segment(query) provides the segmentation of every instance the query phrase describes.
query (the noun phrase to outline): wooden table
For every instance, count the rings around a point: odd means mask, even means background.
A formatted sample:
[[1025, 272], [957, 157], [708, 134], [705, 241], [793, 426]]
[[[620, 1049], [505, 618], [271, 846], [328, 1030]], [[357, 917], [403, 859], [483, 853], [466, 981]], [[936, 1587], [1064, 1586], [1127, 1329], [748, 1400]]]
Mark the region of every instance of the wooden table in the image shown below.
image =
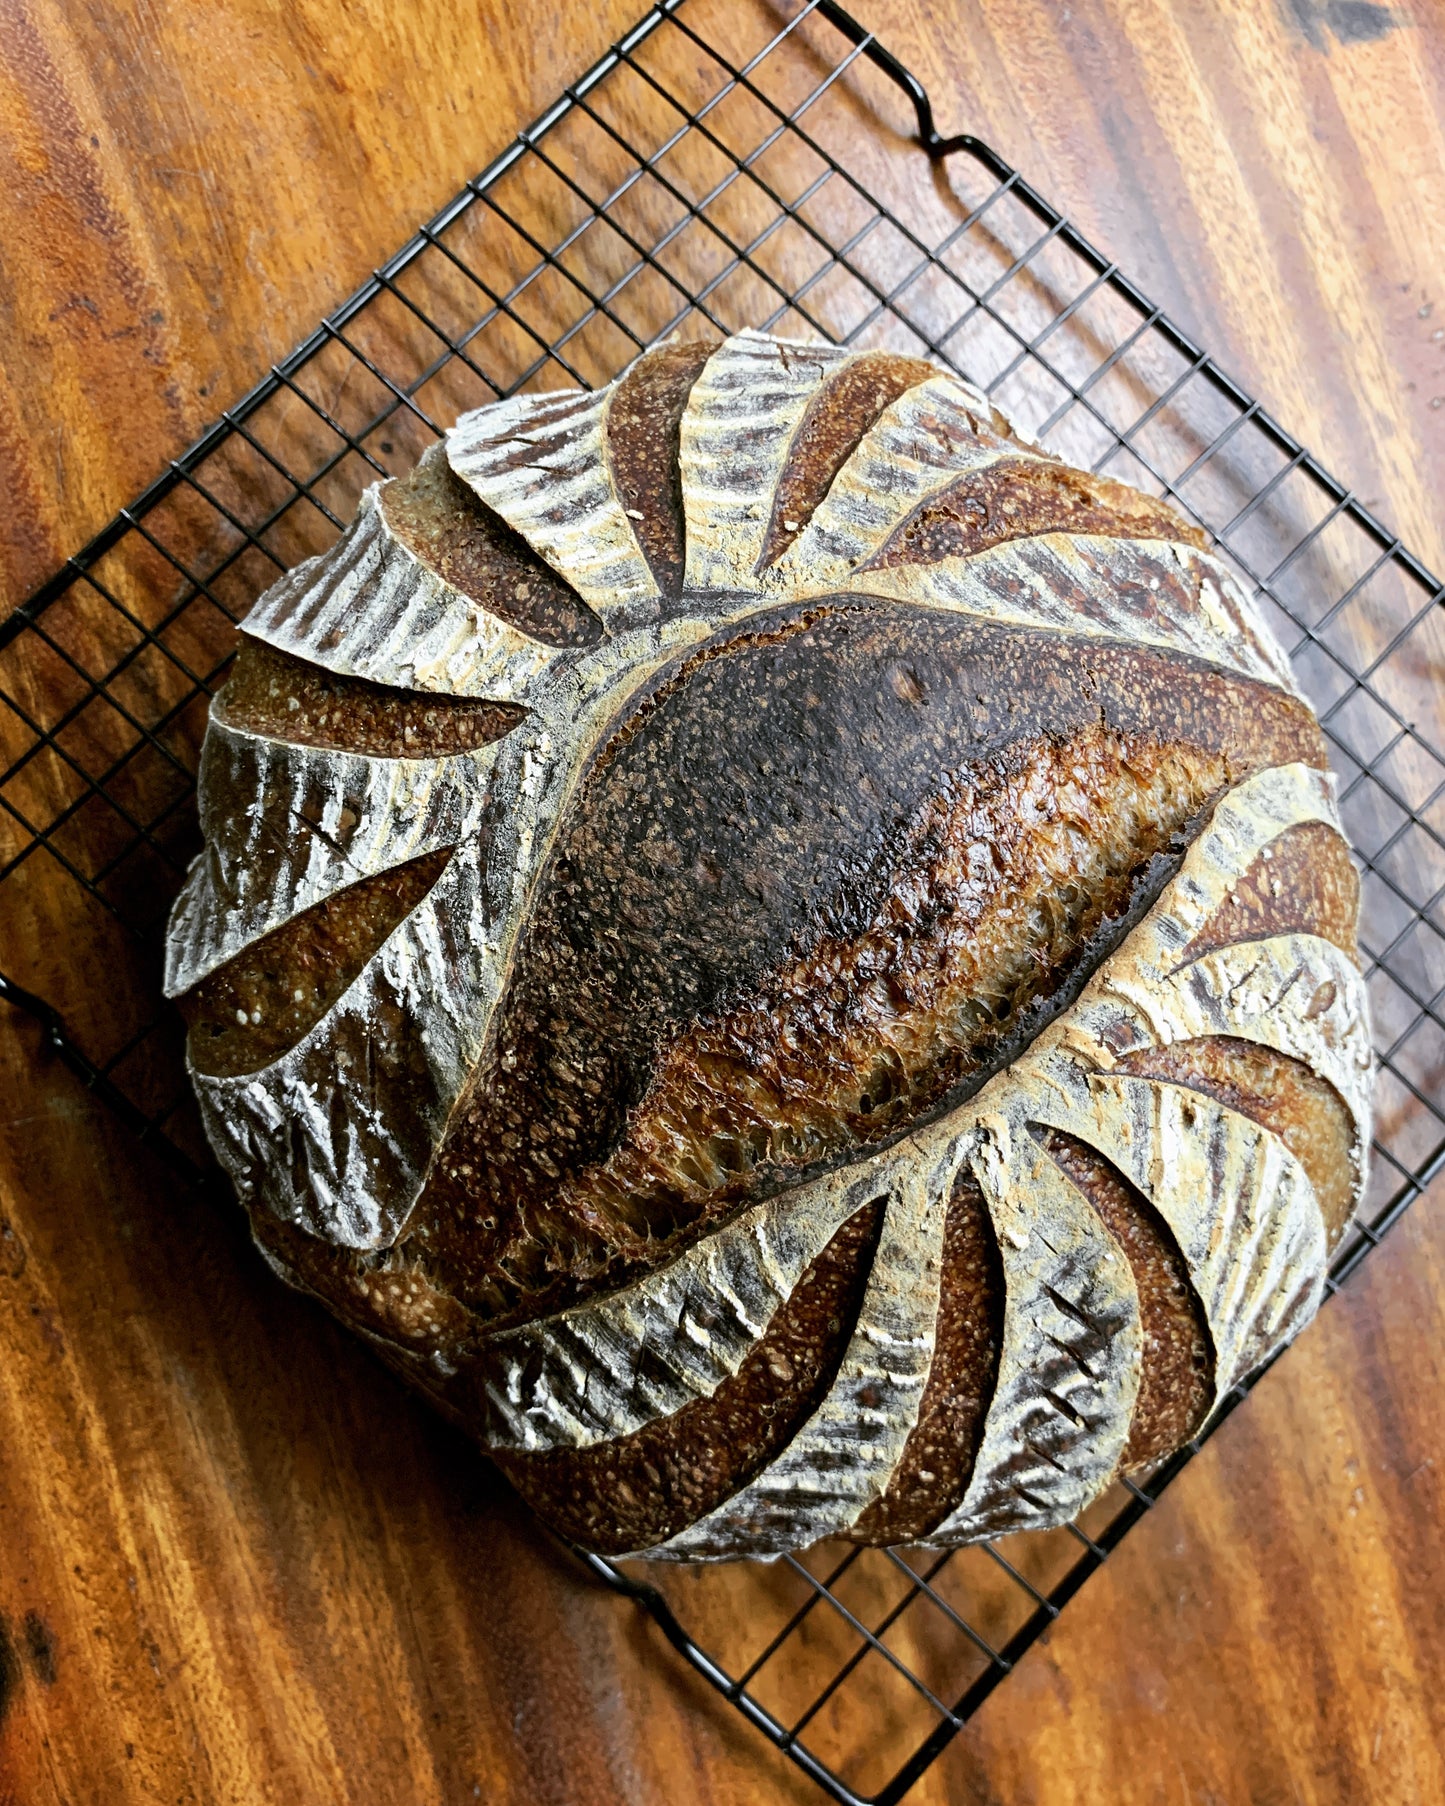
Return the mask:
[[[641, 1615], [582, 1584], [475, 1457], [314, 1309], [277, 1286], [251, 1251], [237, 1211], [197, 1204], [5, 1014], [0, 1024], [0, 1794], [4, 1806], [99, 1806], [144, 1801], [449, 1806], [472, 1799], [549, 1803], [809, 1801], [817, 1795], [679, 1666]], [[638, 0], [467, 8], [303, 0], [289, 7], [0, 0], [0, 342], [5, 592], [18, 601], [630, 23]], [[1445, 561], [1445, 11], [1340, 0], [856, 1], [856, 11], [927, 82], [946, 129], [975, 129], [1024, 170], [1435, 565]], [[1445, 1799], [1445, 1558], [1438, 1533], [1445, 1475], [1445, 1221], [1440, 1188], [1414, 1211], [998, 1692], [912, 1797], [923, 1803], [1203, 1802], [1231, 1806]], [[102, 1017], [111, 974], [82, 934], [43, 956], [82, 965]], [[0, 920], [0, 969], [47, 924], [35, 913]]]

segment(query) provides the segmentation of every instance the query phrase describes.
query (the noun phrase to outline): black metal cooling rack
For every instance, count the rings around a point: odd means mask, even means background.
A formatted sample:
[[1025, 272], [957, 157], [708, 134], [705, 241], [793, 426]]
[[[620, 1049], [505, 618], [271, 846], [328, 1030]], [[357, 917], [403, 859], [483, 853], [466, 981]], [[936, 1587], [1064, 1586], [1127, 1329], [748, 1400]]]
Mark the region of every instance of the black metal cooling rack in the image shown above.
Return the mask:
[[[1333, 1264], [1333, 1290], [1445, 1164], [1445, 614], [1440, 583], [1359, 502], [989, 147], [968, 136], [941, 140], [919, 82], [832, 0], [665, 0], [0, 629], [0, 900], [27, 924], [25, 970], [0, 977], [0, 995], [39, 1019], [52, 1050], [197, 1185], [215, 1182], [185, 1084], [178, 1024], [157, 1002], [159, 928], [198, 837], [191, 798], [207, 697], [223, 677], [239, 619], [273, 577], [338, 533], [368, 481], [400, 472], [459, 411], [515, 389], [601, 384], [663, 334], [720, 335], [744, 325], [932, 355], [981, 384], [1020, 427], [1069, 458], [1167, 495], [1205, 527], [1258, 593], [1325, 725], [1362, 874], [1367, 968], [1382, 1066], [1372, 1186], [1360, 1223]], [[645, 1605], [678, 1652], [838, 1802], [897, 1802], [1191, 1457], [1191, 1447], [1139, 1484], [1121, 1482], [1076, 1525], [947, 1554], [828, 1546], [776, 1563], [659, 1570], [586, 1558], [594, 1575]], [[104, 950], [133, 1018], [121, 1040], [95, 1023], [63, 952], [79, 936]]]

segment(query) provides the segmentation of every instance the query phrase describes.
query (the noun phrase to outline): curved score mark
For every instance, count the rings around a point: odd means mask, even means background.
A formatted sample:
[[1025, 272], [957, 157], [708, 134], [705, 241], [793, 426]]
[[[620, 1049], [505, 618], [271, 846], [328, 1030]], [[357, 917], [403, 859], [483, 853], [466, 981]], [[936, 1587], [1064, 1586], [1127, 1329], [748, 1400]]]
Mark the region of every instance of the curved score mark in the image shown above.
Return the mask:
[[955, 1509], [967, 1490], [982, 1439], [988, 1407], [996, 1390], [1002, 1337], [1005, 1282], [992, 1223], [976, 1178], [965, 1164], [956, 1180], [944, 1227], [943, 1274], [932, 1361], [916, 1421], [883, 1492], [862, 1514], [846, 1536], [854, 1542], [887, 1546], [924, 1537]]
[[1184, 1442], [1203, 1421], [1213, 1397], [1213, 1353], [1204, 1312], [1175, 1239], [1155, 1208], [1102, 1153], [1066, 1132], [1030, 1124], [1034, 1138], [1093, 1209], [1130, 1264], [1139, 1300], [1143, 1345], [1139, 1392], [1121, 1466], [1132, 1469], [1167, 1454]]
[[[235, 1077], [261, 1070], [297, 1044], [344, 994], [394, 930], [419, 905], [443, 873], [455, 849], [447, 846], [386, 870], [336, 892], [259, 939], [180, 998], [179, 1005], [189, 1032], [189, 1051], [193, 1068], [209, 1077]], [[375, 1032], [387, 1034], [389, 1024], [381, 1019]]]
[[1059, 532], [1171, 541], [1204, 550], [1204, 536], [1164, 503], [1108, 478], [1090, 476], [1053, 461], [1006, 457], [967, 475], [917, 506], [859, 570], [934, 564], [953, 557], [969, 557], [1005, 542]]
[[430, 446], [408, 476], [383, 486], [379, 509], [390, 532], [409, 552], [451, 586], [502, 621], [539, 642], [559, 649], [594, 646], [605, 634], [601, 620], [570, 584], [536, 553], [524, 538], [475, 494], [450, 468], [443, 442]]
[[474, 751], [507, 735], [527, 717], [520, 705], [414, 691], [336, 673], [243, 635], [231, 676], [212, 707], [225, 726], [294, 744], [381, 758], [444, 757]]
[[1361, 884], [1344, 838], [1327, 822], [1311, 821], [1290, 825], [1261, 849], [1178, 958], [1176, 971], [1221, 948], [1292, 933], [1315, 935], [1339, 948], [1356, 966], [1360, 962], [1356, 935]]
[[710, 1397], [700, 1399], [630, 1435], [584, 1449], [560, 1449], [534, 1453], [492, 1449], [491, 1456], [544, 1519], [563, 1535], [601, 1553], [621, 1554], [661, 1543], [724, 1504], [781, 1453], [830, 1390], [852, 1335], [883, 1226], [885, 1203], [881, 1198], [861, 1206], [845, 1221], [810, 1265], [735, 1374]]
[[669, 596], [681, 590], [686, 558], [685, 515], [680, 473], [680, 430], [691, 389], [716, 347], [713, 343], [691, 341], [666, 345], [642, 355], [620, 379], [607, 413], [607, 456], [618, 497], [658, 587]]
[[1219, 1034], [1133, 1050], [1117, 1060], [1115, 1071], [1190, 1088], [1253, 1120], [1279, 1137], [1304, 1168], [1323, 1215], [1330, 1249], [1338, 1244], [1354, 1208], [1354, 1180], [1349, 1153], [1354, 1141], [1353, 1121], [1346, 1103], [1330, 1083], [1302, 1061], [1255, 1042]]
[[756, 569], [762, 571], [780, 559], [811, 518], [838, 474], [883, 413], [908, 390], [939, 375], [938, 369], [924, 360], [877, 352], [860, 355], [824, 381], [812, 398], [789, 447], [788, 458], [777, 485], [770, 522]]

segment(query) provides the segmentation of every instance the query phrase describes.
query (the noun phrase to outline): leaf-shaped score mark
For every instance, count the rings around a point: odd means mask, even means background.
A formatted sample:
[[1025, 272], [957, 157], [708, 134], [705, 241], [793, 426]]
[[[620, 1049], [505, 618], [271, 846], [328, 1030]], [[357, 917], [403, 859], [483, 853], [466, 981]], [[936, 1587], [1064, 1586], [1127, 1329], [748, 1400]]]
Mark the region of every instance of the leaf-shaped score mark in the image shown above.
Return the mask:
[[758, 569], [774, 564], [796, 538], [867, 431], [901, 394], [936, 375], [934, 367], [923, 360], [877, 353], [858, 356], [825, 382], [811, 401], [794, 436], [775, 492], [771, 516]]
[[457, 591], [533, 639], [557, 648], [594, 646], [603, 635], [602, 622], [571, 585], [533, 550], [522, 536], [452, 472], [441, 443], [429, 448], [408, 477], [385, 485], [381, 493], [381, 512], [392, 535], [419, 560]]
[[190, 1059], [196, 1071], [213, 1077], [234, 1077], [262, 1069], [298, 1043], [326, 1015], [372, 959], [395, 928], [417, 907], [443, 873], [454, 849], [447, 846], [339, 890], [254, 943], [179, 999], [188, 1030]]
[[972, 472], [913, 511], [862, 570], [935, 563], [954, 557], [970, 557], [1005, 542], [1056, 533], [1171, 541], [1203, 548], [1203, 537], [1169, 507], [1117, 482], [1035, 458], [1002, 457], [981, 470]]
[[526, 717], [526, 710], [515, 704], [412, 691], [332, 672], [244, 635], [230, 679], [215, 701], [214, 713], [227, 726], [273, 739], [381, 758], [443, 757], [473, 751], [507, 735]]

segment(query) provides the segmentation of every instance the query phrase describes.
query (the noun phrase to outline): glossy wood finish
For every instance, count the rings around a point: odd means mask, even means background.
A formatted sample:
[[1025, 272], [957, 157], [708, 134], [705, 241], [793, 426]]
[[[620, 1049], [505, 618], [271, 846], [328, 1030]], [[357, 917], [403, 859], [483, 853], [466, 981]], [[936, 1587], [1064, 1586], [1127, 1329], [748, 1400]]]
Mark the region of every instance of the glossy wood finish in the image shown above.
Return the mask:
[[[272, 1281], [227, 1205], [188, 1198], [9, 1014], [0, 1015], [0, 1774], [2, 1806], [179, 1801], [295, 1803], [807, 1801], [819, 1796], [685, 1672], [640, 1615], [581, 1582], [478, 1459], [312, 1307]], [[1, 465], [9, 503], [1, 585], [17, 601], [628, 24], [636, 4], [564, 5], [539, 29], [536, 9], [227, 4], [106, 8], [0, 0]], [[969, 126], [1018, 164], [1435, 563], [1445, 566], [1445, 13], [1437, 6], [1273, 0], [958, 4], [857, 0], [856, 10], [927, 82], [946, 130]], [[1440, 1551], [1445, 1254], [1438, 1195], [1425, 1200], [994, 1697], [913, 1798], [934, 1803], [1413, 1802], [1445, 1797], [1445, 1556]], [[133, 982], [98, 915], [77, 908], [60, 873], [39, 868], [2, 897], [0, 967], [46, 975], [99, 1045]], [[725, 1636], [726, 1590], [697, 1588], [699, 1621]]]
[[0, 359], [0, 452], [13, 502], [0, 561], [0, 593], [26, 594], [331, 309], [636, 19], [637, 0], [603, 0], [567, 9], [565, 28], [538, 31], [537, 9], [520, 0], [460, 8], [305, 0], [279, 9], [254, 0], [197, 9], [183, 3], [82, 5], [81, 0], [5, 0], [0, 7], [0, 243], [0, 315], [6, 323]]

